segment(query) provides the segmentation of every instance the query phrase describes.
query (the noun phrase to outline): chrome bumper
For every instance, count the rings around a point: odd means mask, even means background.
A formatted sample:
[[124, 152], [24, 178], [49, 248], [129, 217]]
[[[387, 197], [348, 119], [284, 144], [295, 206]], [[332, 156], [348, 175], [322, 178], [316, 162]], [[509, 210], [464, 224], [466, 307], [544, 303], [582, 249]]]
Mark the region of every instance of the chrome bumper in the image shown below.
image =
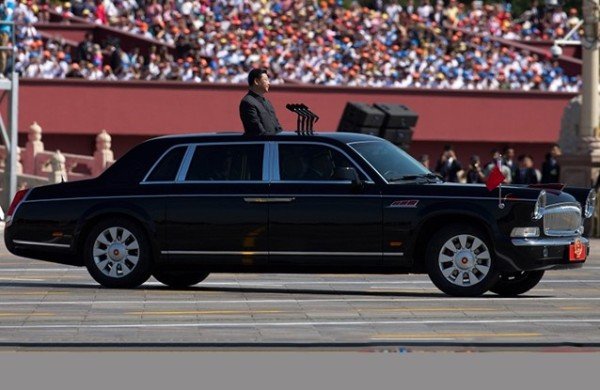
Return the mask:
[[552, 237], [550, 238], [515, 238], [511, 239], [512, 244], [516, 246], [527, 246], [531, 247], [542, 246], [567, 246], [574, 243], [576, 239], [579, 239], [581, 243], [587, 247], [589, 244], [589, 240], [583, 237]]

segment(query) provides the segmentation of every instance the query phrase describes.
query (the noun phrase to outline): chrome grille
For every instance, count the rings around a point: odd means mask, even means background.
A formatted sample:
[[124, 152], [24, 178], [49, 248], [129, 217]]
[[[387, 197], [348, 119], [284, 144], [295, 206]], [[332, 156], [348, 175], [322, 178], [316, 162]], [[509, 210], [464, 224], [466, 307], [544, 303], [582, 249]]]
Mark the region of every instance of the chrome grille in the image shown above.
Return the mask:
[[566, 236], [575, 235], [583, 233], [583, 228], [581, 214], [581, 209], [579, 205], [560, 205], [558, 206], [550, 207], [545, 209], [543, 217], [544, 233], [548, 236]]

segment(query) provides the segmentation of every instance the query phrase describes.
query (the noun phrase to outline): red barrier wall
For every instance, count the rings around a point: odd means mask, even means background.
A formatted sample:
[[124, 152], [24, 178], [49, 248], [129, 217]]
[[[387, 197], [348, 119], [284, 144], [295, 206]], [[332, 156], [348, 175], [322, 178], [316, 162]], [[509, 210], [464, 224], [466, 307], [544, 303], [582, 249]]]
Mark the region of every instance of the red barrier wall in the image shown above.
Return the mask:
[[[94, 82], [78, 80], [20, 80], [20, 146], [25, 144], [29, 126], [35, 120], [43, 127], [43, 140], [48, 150], [59, 149], [66, 152], [90, 154], [94, 151], [94, 138], [102, 128], [112, 135], [114, 155], [118, 158], [132, 146], [151, 136], [191, 132], [242, 131], [238, 110], [239, 101], [246, 91], [243, 85], [205, 84], [191, 84], [167, 82]], [[403, 103], [420, 115], [414, 134], [414, 141], [410, 151], [415, 157], [428, 153], [433, 165], [445, 143], [453, 143], [462, 162], [467, 164], [470, 154], [479, 154], [483, 161], [487, 161], [490, 149], [509, 143], [515, 147], [517, 153], [532, 153], [538, 166], [550, 145], [558, 139], [563, 109], [575, 94], [530, 92], [490, 91], [450, 91], [410, 89], [315, 87], [310, 86], [274, 85], [267, 96], [273, 103], [284, 128], [291, 130], [295, 129], [295, 116], [285, 109], [285, 103], [304, 102], [322, 117], [316, 126], [317, 131], [335, 131], [347, 101]]]
[[[24, 132], [33, 121], [39, 122], [45, 133], [94, 134], [105, 128], [111, 134], [147, 136], [174, 133], [228, 131], [242, 131], [238, 111], [239, 101], [247, 90], [243, 85], [193, 84], [173, 82], [93, 82], [82, 80], [36, 80], [21, 80], [19, 127]], [[315, 127], [319, 131], [335, 131], [347, 101], [403, 103], [420, 115], [413, 139], [432, 141], [543, 142], [555, 142], [558, 138], [561, 116], [568, 101], [575, 94], [557, 93], [494, 91], [450, 91], [414, 89], [356, 88], [274, 85], [267, 96], [272, 102], [285, 129], [295, 129], [295, 116], [284, 108], [287, 102], [304, 102], [322, 117]]]

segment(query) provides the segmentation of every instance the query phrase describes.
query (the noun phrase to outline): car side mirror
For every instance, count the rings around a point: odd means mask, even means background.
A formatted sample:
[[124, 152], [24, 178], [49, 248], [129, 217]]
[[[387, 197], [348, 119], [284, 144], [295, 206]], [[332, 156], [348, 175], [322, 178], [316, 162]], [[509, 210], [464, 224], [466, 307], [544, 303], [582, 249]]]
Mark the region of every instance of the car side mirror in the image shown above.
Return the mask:
[[358, 187], [362, 186], [362, 182], [355, 168], [351, 167], [339, 167], [335, 169], [334, 178], [338, 180], [346, 180], [351, 181], [353, 185]]

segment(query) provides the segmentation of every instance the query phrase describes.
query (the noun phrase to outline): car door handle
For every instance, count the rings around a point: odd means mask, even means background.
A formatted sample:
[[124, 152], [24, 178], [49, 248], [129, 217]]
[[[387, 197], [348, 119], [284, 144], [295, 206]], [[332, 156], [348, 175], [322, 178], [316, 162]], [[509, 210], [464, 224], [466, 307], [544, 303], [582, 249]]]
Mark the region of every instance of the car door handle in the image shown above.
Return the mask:
[[255, 198], [251, 197], [247, 197], [243, 200], [248, 203], [287, 203], [291, 202], [296, 198], [292, 197], [279, 197], [269, 198], [259, 197]]

